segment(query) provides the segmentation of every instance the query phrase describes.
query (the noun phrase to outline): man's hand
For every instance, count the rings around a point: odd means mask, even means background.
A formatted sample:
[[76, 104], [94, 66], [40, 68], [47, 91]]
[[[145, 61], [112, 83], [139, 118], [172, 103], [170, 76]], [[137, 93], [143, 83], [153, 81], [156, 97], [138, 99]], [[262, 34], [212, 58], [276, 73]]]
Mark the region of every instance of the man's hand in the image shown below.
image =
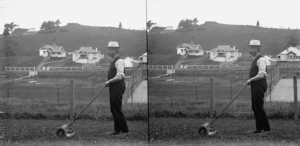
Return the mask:
[[105, 87], [108, 87], [110, 83], [111, 82], [107, 81], [105, 83]]
[[251, 84], [251, 79], [247, 80], [246, 84], [249, 85]]

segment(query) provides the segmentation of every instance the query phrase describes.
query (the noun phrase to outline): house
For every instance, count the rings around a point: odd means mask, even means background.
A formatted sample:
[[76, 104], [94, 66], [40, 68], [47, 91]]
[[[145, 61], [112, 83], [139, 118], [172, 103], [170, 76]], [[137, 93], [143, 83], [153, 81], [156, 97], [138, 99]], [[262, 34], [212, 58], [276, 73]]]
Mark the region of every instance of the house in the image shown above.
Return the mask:
[[147, 52], [145, 53], [140, 56], [139, 57], [140, 64], [141, 63], [147, 63]]
[[291, 46], [283, 51], [277, 55], [277, 60], [280, 61], [300, 61], [300, 45], [293, 47]]
[[92, 49], [92, 47], [81, 47], [81, 48], [75, 51], [68, 53], [72, 55], [72, 60], [77, 63], [88, 64], [86, 63], [90, 64], [99, 62], [103, 57], [104, 59], [104, 54], [101, 54], [101, 51], [98, 51], [97, 47], [96, 49]]
[[231, 47], [228, 45], [218, 45], [218, 47], [208, 51], [206, 52], [210, 54], [210, 59], [214, 61], [221, 62], [232, 62], [236, 60], [240, 57], [241, 57], [241, 53], [239, 53], [238, 49], [235, 49], [235, 46]]
[[64, 48], [62, 47], [64, 46], [58, 46], [54, 43], [53, 45], [46, 45], [39, 49], [39, 56], [46, 57], [50, 56], [51, 57], [66, 57], [66, 53], [67, 54]]
[[196, 56], [200, 56], [204, 54], [204, 50], [202, 48], [200, 44], [195, 44], [192, 42], [190, 43], [186, 43], [182, 44], [176, 48], [177, 50], [177, 54], [180, 55]]
[[31, 28], [27, 30], [24, 34], [25, 35], [27, 35], [36, 34], [37, 32], [35, 28]]
[[175, 31], [175, 30], [172, 26], [168, 26], [160, 33], [171, 33]]

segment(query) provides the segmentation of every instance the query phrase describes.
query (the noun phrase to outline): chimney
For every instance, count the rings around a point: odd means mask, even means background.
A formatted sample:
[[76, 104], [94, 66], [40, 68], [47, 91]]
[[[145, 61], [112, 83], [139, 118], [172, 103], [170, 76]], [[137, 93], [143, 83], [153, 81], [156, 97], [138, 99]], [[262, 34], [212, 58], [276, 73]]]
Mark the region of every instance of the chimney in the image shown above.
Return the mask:
[[233, 50], [235, 50], [235, 46], [233, 46]]
[[95, 48], [96, 52], [98, 51], [97, 47], [96, 50]]

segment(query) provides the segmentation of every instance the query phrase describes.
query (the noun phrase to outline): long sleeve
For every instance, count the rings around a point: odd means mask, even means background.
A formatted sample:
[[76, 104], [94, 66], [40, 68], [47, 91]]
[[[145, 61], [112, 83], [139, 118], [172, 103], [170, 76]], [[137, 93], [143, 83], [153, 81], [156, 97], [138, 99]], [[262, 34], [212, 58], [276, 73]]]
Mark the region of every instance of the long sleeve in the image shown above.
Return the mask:
[[259, 70], [257, 75], [255, 76], [260, 76], [258, 77], [262, 78], [267, 76], [266, 70], [267, 62], [265, 58], [263, 57], [262, 57], [257, 61], [257, 65]]
[[261, 58], [257, 60], [258, 71], [257, 75], [250, 79], [248, 80], [254, 81], [259, 80], [267, 76], [266, 70], [267, 62], [265, 58], [263, 57], [261, 57]]
[[115, 78], [122, 79], [125, 77], [124, 71], [125, 65], [124, 60], [122, 59], [118, 59], [120, 60], [116, 61], [115, 66], [117, 70], [117, 74], [116, 74]]

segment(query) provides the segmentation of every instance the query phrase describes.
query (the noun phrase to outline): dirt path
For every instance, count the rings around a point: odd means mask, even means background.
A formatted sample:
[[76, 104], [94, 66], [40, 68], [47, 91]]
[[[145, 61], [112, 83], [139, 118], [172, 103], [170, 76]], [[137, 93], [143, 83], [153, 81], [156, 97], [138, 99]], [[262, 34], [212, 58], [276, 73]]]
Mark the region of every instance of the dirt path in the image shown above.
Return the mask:
[[147, 100], [148, 95], [147, 88], [148, 90], [147, 85], [147, 80], [143, 80], [138, 86], [133, 93], [132, 97], [128, 99], [128, 101], [126, 102], [131, 103], [147, 103], [148, 99]]
[[[266, 97], [266, 101], [276, 101], [293, 102], [294, 100], [294, 94], [293, 79], [281, 79], [272, 90], [271, 93], [271, 97], [270, 95]], [[298, 95], [300, 92], [300, 79], [298, 79], [297, 81]], [[298, 96], [299, 98], [299, 95]]]
[[270, 120], [270, 123], [272, 131], [270, 136], [260, 136], [253, 134], [248, 134], [246, 130], [253, 130], [255, 125], [254, 119], [250, 120], [234, 119], [226, 119], [222, 118], [217, 121], [213, 127], [217, 129], [216, 135], [212, 136], [206, 136], [197, 134], [197, 129], [205, 122], [209, 122], [209, 119], [180, 118], [150, 118], [149, 122], [150, 143], [161, 144], [198, 144], [219, 145], [234, 144], [238, 143], [245, 144], [250, 144], [254, 142], [258, 144], [264, 145], [280, 143], [281, 144], [291, 144], [300, 143], [300, 123], [293, 120], [277, 120], [279, 119]]

